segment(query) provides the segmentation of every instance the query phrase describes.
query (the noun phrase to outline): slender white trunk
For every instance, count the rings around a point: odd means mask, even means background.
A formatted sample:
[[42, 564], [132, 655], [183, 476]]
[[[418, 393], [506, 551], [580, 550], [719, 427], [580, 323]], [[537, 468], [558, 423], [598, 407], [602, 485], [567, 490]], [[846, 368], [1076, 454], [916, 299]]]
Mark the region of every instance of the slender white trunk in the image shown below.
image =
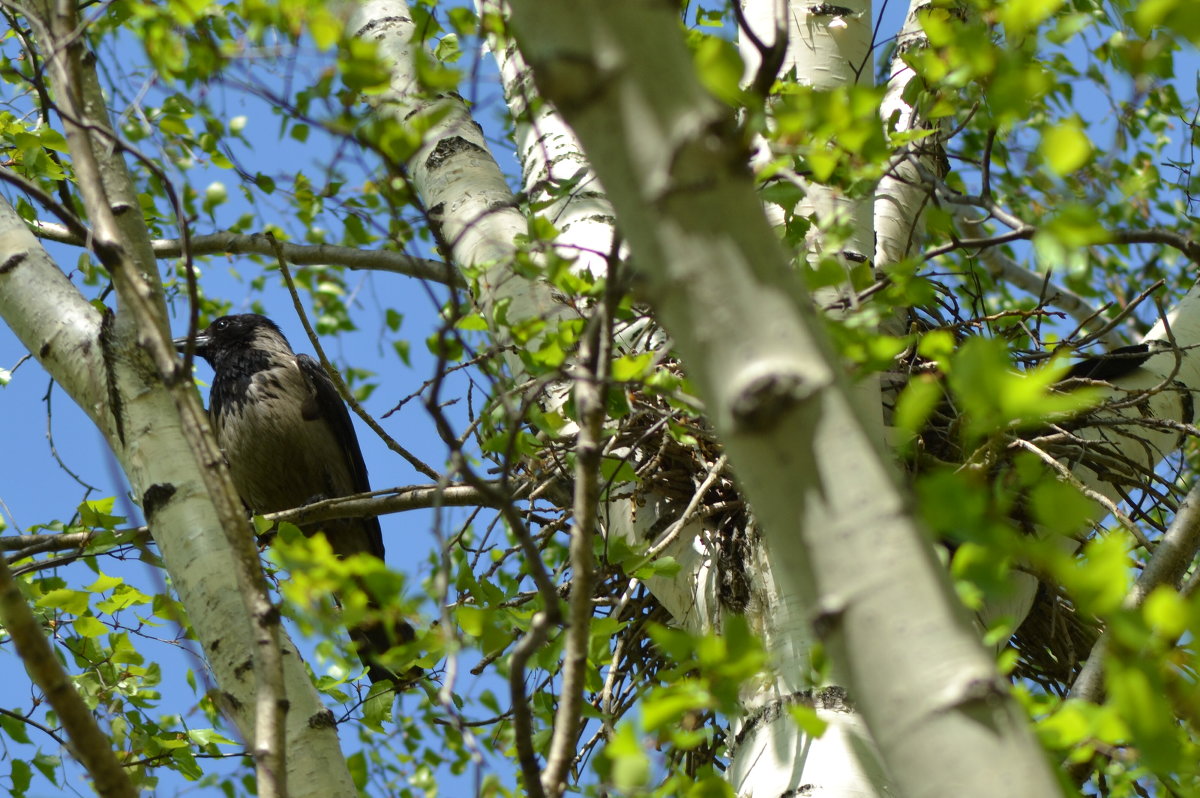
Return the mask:
[[899, 786], [910, 796], [1057, 795], [1057, 787], [1036, 744], [945, 584], [945, 576], [906, 511], [901, 494], [847, 403], [829, 356], [817, 338], [748, 179], [736, 144], [712, 133], [722, 129], [723, 111], [698, 87], [671, 8], [629, 2], [544, 4], [520, 0], [512, 3], [514, 32], [544, 95], [565, 113], [608, 191], [638, 263], [644, 265], [660, 315], [672, 330], [758, 516], [780, 594], [802, 596], [810, 617], [865, 717]]

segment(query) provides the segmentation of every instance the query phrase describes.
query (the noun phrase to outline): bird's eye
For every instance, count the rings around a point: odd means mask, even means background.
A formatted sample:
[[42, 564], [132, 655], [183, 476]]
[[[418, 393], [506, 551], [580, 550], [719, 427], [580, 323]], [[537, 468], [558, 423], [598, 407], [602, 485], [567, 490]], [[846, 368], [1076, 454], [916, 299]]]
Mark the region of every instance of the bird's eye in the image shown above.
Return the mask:
[[218, 330], [222, 330], [228, 327], [229, 323], [229, 320], [224, 318], [216, 321], [213, 326]]

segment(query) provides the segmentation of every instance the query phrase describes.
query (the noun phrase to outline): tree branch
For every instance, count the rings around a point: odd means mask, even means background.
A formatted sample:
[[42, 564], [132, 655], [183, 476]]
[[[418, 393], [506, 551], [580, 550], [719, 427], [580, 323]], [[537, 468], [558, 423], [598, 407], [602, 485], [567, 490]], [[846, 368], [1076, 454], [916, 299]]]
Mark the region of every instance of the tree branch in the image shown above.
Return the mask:
[[[387, 271], [457, 287], [465, 287], [464, 278], [448, 263], [386, 250], [366, 250], [329, 244], [307, 245], [279, 241], [283, 257], [293, 265], [334, 265], [356, 270]], [[240, 234], [229, 232], [192, 236], [188, 242], [193, 256], [253, 254], [275, 257], [276, 253], [265, 233]], [[29, 227], [40, 238], [70, 245], [85, 246], [85, 239], [63, 225], [35, 220]], [[150, 240], [155, 256], [163, 259], [182, 257], [185, 249], [180, 238]]]
[[[495, 485], [495, 490], [481, 490], [474, 486], [462, 485], [441, 486], [431, 485], [393, 488], [324, 500], [296, 508], [268, 514], [262, 517], [273, 523], [289, 522], [301, 526], [306, 524], [338, 519], [376, 516], [438, 506], [471, 507], [498, 507], [500, 503], [499, 486]], [[0, 536], [0, 551], [15, 552], [8, 559], [9, 563], [43, 552], [78, 550], [82, 551], [99, 537], [99, 533], [90, 532]], [[153, 543], [147, 526], [114, 531], [111, 543], [115, 546]], [[523, 488], [506, 501], [522, 498], [525, 492]]]
[[266, 235], [276, 248], [277, 263], [284, 278], [298, 316], [323, 368], [335, 384], [341, 397], [348, 405], [392, 451], [398, 454], [407, 461], [419, 472], [435, 480], [440, 478], [439, 474], [391, 437], [372, 416], [365, 411], [346, 385], [339, 371], [332, 365], [324, 351], [319, 339], [309, 321], [301, 299], [282, 253], [282, 248], [271, 233]]
[[0, 558], [0, 618], [30, 676], [46, 696], [71, 740], [73, 752], [92, 777], [97, 794], [117, 798], [137, 798], [138, 793], [113, 751], [109, 740], [73, 686], [25, 600], [7, 564]]
[[[1139, 609], [1153, 590], [1163, 584], [1177, 589], [1182, 577], [1194, 560], [1200, 547], [1200, 481], [1192, 486], [1166, 533], [1153, 549], [1153, 553], [1124, 600], [1125, 609]], [[1103, 699], [1104, 658], [1111, 640], [1111, 631], [1105, 630], [1098, 639], [1070, 690], [1071, 697], [1097, 703]]]
[[600, 500], [600, 467], [603, 451], [602, 428], [606, 415], [606, 389], [607, 369], [610, 359], [607, 345], [612, 335], [607, 302], [598, 305], [581, 342], [576, 364], [574, 393], [579, 426], [575, 447], [576, 457], [574, 487], [573, 520], [569, 548], [569, 556], [572, 573], [560, 693], [546, 766], [541, 776], [542, 789], [552, 798], [558, 798], [565, 790], [567, 773], [574, 758], [582, 717], [583, 694], [590, 638], [591, 603], [595, 573], [593, 545]]
[[[122, 344], [150, 359], [135, 366], [144, 369], [151, 364], [173, 405], [235, 561], [237, 585], [251, 628], [255, 680], [253, 741], [258, 793], [266, 798], [283, 798], [287, 793], [284, 675], [278, 610], [271, 603], [257, 553], [229, 475], [207, 425], [205, 414], [191, 385], [183, 380], [169, 335], [160, 285], [145, 278], [156, 271], [150, 252], [144, 219], [139, 214], [120, 212], [138, 208], [125, 162], [110, 144], [117, 139], [102, 111], [106, 108], [92, 64], [85, 64], [80, 22], [74, 5], [46, 3], [28, 17], [48, 45], [48, 69], [56, 87], [59, 112], [84, 204], [93, 225], [94, 251], [111, 274], [122, 309], [112, 330], [102, 326], [100, 345], [112, 350], [106, 363], [116, 362], [115, 351]], [[126, 414], [121, 390], [114, 381], [109, 385], [110, 411], [116, 420], [119, 449], [128, 446], [121, 423]], [[113, 365], [112, 373], [125, 372], [127, 365]], [[146, 386], [145, 374], [136, 380]]]

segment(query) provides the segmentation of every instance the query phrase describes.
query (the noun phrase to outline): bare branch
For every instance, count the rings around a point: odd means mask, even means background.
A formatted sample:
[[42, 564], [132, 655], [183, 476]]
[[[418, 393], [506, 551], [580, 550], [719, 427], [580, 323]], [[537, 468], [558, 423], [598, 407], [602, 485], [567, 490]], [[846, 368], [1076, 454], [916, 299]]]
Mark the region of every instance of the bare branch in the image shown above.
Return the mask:
[[279, 268], [284, 278], [301, 322], [323, 368], [335, 384], [341, 397], [350, 407], [376, 434], [393, 451], [410, 463], [417, 471], [435, 480], [440, 478], [437, 472], [392, 438], [372, 416], [365, 411], [349, 390], [340, 373], [330, 362], [316, 334], [309, 321], [283, 254], [281, 245], [276, 240], [273, 235], [268, 233], [267, 238], [276, 247], [275, 252]]
[[568, 621], [563, 657], [562, 682], [546, 767], [541, 776], [542, 788], [552, 798], [558, 798], [565, 790], [567, 773], [574, 758], [582, 715], [583, 693], [590, 639], [591, 601], [595, 576], [593, 545], [600, 498], [600, 466], [603, 453], [602, 427], [606, 414], [606, 372], [610, 359], [607, 345], [612, 336], [606, 304], [600, 304], [589, 323], [587, 333], [582, 339], [576, 367], [574, 393], [580, 428], [575, 445], [576, 459], [574, 486], [573, 519], [569, 549], [572, 578], [568, 608]]
[[[356, 270], [387, 271], [457, 287], [466, 287], [463, 278], [450, 264], [387, 250], [366, 250], [329, 244], [309, 245], [279, 242], [284, 260], [295, 265], [334, 265]], [[190, 237], [189, 243], [192, 256], [254, 254], [268, 256], [277, 255], [265, 233], [239, 234], [228, 231]], [[29, 226], [38, 237], [60, 243], [82, 246], [86, 243], [81, 236], [73, 233], [64, 225], [36, 220]], [[155, 239], [150, 242], [156, 256], [163, 259], [182, 257], [185, 252], [181, 239]]]
[[[466, 485], [429, 485], [392, 488], [324, 500], [296, 508], [268, 514], [262, 517], [274, 523], [289, 522], [300, 526], [327, 520], [376, 516], [438, 506], [473, 507], [478, 506], [497, 507], [502, 492], [497, 484], [492, 491]], [[76, 533], [17, 535], [0, 536], [0, 551], [16, 552], [7, 559], [10, 563], [43, 552], [77, 550], [81, 552], [100, 538], [100, 533], [88, 531]], [[114, 531], [110, 543], [115, 546], [140, 545], [152, 542], [147, 526]], [[521, 498], [525, 492], [523, 488], [514, 494], [508, 496], [506, 501]]]

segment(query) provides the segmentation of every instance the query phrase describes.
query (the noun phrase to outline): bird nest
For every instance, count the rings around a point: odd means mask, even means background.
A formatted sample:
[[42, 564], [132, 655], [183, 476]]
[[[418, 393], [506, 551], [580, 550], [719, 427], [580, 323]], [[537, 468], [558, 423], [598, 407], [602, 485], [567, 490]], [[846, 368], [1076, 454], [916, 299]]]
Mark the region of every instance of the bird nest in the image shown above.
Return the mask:
[[[743, 613], [750, 599], [752, 581], [747, 572], [755, 525], [751, 512], [735, 486], [731, 471], [723, 466], [718, 479], [707, 481], [723, 452], [709, 426], [695, 414], [684, 412], [662, 397], [634, 391], [627, 395], [632, 411], [623, 418], [612, 449], [626, 451], [638, 478], [623, 490], [637, 504], [655, 498], [655, 507], [686, 508], [712, 532], [723, 609]], [[1044, 574], [1032, 608], [1009, 642], [1018, 655], [1013, 677], [1029, 680], [1054, 694], [1065, 695], [1099, 634], [1098, 621], [1082, 615], [1058, 586], [1045, 581]], [[1163, 513], [1141, 510], [1139, 497], [1153, 497], [1157, 507], [1173, 510], [1178, 475], [1147, 474], [1136, 462], [1119, 456], [1114, 447], [1076, 437], [1072, 433], [1094, 421], [1091, 415], [1056, 426], [1057, 441], [1044, 441], [1032, 433], [1024, 434], [1050, 453], [1108, 477], [1121, 486], [1129, 519], [1144, 527], [1148, 536], [1163, 531]], [[963, 450], [959, 428], [962, 418], [948, 402], [933, 413], [917, 444], [922, 458], [945, 465], [965, 462], [971, 453]], [[629, 650], [642, 660], [631, 672], [652, 675], [659, 667], [652, 649], [631, 645]], [[646, 538], [650, 545], [679, 518], [677, 514], [659, 519]], [[1012, 523], [1033, 535], [1033, 523], [1023, 515], [1023, 502], [1016, 502]], [[640, 614], [659, 611], [648, 590], [641, 597]], [[915, 360], [902, 365], [908, 371], [931, 371], [932, 364]], [[915, 479], [921, 470], [921, 463], [914, 460], [900, 464]], [[1081, 531], [1079, 541], [1101, 528]], [[989, 467], [1004, 469], [1003, 457]]]

